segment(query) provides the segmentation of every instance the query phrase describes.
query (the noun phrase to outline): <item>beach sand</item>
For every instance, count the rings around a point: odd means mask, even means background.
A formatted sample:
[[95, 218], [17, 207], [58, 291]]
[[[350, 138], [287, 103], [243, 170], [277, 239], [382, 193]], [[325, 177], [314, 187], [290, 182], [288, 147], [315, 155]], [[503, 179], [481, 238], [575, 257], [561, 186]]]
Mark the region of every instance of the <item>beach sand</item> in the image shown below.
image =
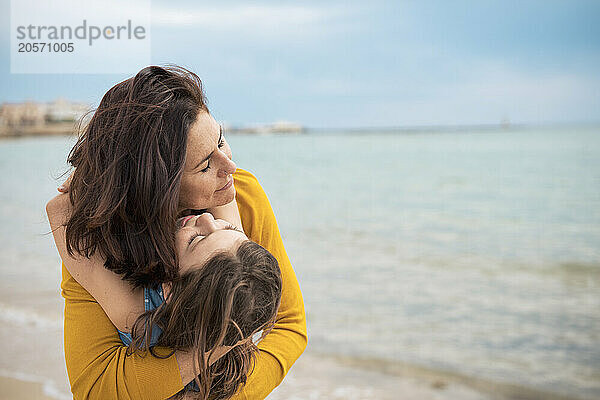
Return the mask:
[[433, 400], [452, 399], [471, 400], [490, 399], [493, 398], [460, 384], [455, 384], [445, 380], [413, 376], [406, 376], [390, 375], [374, 369], [359, 368], [336, 359], [309, 354], [305, 354], [296, 363], [281, 385], [269, 396], [269, 400], [298, 399], [376, 399], [381, 400], [412, 399]]
[[380, 400], [405, 399], [436, 400], [481, 400], [485, 399], [496, 400], [575, 400], [575, 397], [563, 396], [513, 384], [490, 381], [449, 372], [424, 368], [408, 364], [394, 362], [386, 363], [379, 360], [363, 360], [306, 353], [298, 360], [281, 385], [269, 396], [269, 400], [298, 399], [376, 399]]
[[12, 378], [0, 377], [0, 400], [54, 400], [56, 399], [45, 394], [43, 386], [41, 383], [24, 381]]

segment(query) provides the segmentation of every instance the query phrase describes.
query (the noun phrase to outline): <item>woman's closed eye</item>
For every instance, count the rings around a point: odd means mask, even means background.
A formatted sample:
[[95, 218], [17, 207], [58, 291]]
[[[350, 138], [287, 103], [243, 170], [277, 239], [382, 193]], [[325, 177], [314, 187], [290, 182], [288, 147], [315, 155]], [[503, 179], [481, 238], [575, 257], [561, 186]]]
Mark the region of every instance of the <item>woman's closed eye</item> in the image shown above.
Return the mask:
[[[218, 147], [219, 149], [223, 148], [225, 144], [225, 140], [223, 135], [222, 132], [222, 126], [221, 129], [221, 133], [219, 138]], [[207, 172], [210, 168], [210, 160], [209, 160], [206, 167], [200, 170], [202, 172]]]

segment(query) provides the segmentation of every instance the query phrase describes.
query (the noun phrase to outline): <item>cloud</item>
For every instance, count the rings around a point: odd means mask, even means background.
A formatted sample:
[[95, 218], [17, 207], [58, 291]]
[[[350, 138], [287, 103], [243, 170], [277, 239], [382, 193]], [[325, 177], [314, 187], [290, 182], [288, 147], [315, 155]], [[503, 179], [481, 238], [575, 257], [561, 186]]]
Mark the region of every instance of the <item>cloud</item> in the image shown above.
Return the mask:
[[51, 6], [48, 5], [40, 6], [36, 0], [19, 0], [19, 8], [11, 7], [11, 19], [14, 19], [16, 8], [20, 11], [25, 10], [29, 11], [26, 16], [31, 24], [46, 25], [58, 25], [65, 24], [80, 23], [83, 19], [87, 19], [89, 24], [93, 24], [97, 21], [114, 21], [115, 17], [120, 19], [129, 18], [135, 21], [140, 16], [145, 19], [148, 15], [151, 9], [151, 0], [132, 0], [127, 2], [123, 2], [118, 0], [92, 1], [62, 0], [55, 0]]
[[327, 30], [329, 23], [341, 16], [346, 15], [348, 10], [337, 8], [291, 5], [231, 5], [202, 7], [201, 9], [183, 9], [161, 5], [153, 6], [152, 11], [152, 22], [153, 26], [171, 29], [175, 27], [196, 27], [205, 31], [225, 33], [234, 33], [248, 35], [268, 35], [274, 37], [282, 35], [294, 35], [303, 36]]
[[504, 117], [515, 123], [534, 123], [588, 121], [598, 121], [600, 117], [600, 81], [597, 76], [564, 71], [542, 73], [534, 71], [517, 69], [502, 62], [485, 62], [480, 64], [474, 63], [469, 66], [470, 74], [460, 80], [452, 81], [436, 81], [426, 90], [427, 96], [420, 96], [421, 88], [407, 86], [403, 93], [399, 93], [396, 98], [371, 104], [366, 111], [372, 115], [372, 119], [383, 125], [387, 120], [390, 125], [425, 125], [497, 123]]

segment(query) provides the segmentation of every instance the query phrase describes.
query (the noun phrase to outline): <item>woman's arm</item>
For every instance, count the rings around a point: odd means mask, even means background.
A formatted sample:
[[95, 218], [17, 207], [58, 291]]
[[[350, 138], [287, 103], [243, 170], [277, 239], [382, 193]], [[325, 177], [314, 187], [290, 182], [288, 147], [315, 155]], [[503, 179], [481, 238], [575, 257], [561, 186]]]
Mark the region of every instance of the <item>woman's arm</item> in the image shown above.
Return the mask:
[[302, 296], [297, 279], [284, 247], [274, 214], [267, 197], [259, 182], [253, 175], [246, 171], [239, 169], [234, 175], [237, 194], [236, 199], [247, 236], [271, 252], [277, 258], [281, 270], [282, 284], [282, 294], [281, 303], [274, 328], [258, 345], [260, 352], [252, 373], [242, 391], [233, 398], [263, 399], [276, 387], [280, 384], [292, 365], [303, 352], [307, 344], [306, 320]]
[[[178, 363], [179, 354], [163, 359], [144, 354], [135, 353], [129, 356], [126, 355], [127, 347], [123, 345], [114, 326], [96, 301], [69, 273], [63, 264], [62, 271], [62, 294], [65, 299], [64, 322], [64, 348], [67, 371], [74, 399], [111, 399], [140, 400], [144, 399], [163, 400], [177, 393], [184, 387]], [[154, 348], [161, 356], [170, 354], [169, 349]]]

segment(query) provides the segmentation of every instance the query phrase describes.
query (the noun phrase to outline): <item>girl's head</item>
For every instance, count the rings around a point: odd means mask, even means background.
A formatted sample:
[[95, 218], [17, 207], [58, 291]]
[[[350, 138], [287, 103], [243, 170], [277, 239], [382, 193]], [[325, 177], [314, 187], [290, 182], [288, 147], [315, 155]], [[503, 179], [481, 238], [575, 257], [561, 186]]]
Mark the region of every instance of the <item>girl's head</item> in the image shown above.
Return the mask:
[[[223, 221], [214, 219], [207, 214], [187, 220], [178, 233], [177, 241], [183, 270], [180, 278], [173, 282], [170, 292], [165, 303], [155, 310], [147, 312], [136, 321], [132, 331], [132, 349], [143, 348], [151, 336], [151, 326], [156, 323], [163, 331], [156, 345], [168, 347], [177, 350], [192, 350], [197, 357], [200, 368], [197, 383], [200, 389], [199, 398], [223, 399], [230, 397], [245, 383], [258, 349], [251, 339], [260, 331], [265, 335], [274, 323], [281, 296], [281, 277], [277, 261], [269, 252]], [[221, 346], [233, 346], [230, 350], [210, 367], [208, 361], [212, 352], [218, 352]]]
[[179, 261], [180, 275], [194, 269], [202, 268], [213, 255], [219, 252], [226, 252], [235, 253], [240, 245], [249, 239], [242, 230], [223, 220], [214, 218], [210, 213], [206, 213], [199, 215], [193, 215], [180, 219], [181, 228], [176, 232], [176, 248]]
[[231, 158], [231, 151], [222, 136], [222, 131], [209, 112], [199, 76], [181, 67], [165, 67], [151, 66], [143, 69], [134, 77], [117, 84], [106, 93], [90, 121], [84, 128], [68, 159], [75, 168], [70, 189], [70, 198], [73, 205], [73, 213], [67, 224], [67, 249], [72, 256], [73, 250], [88, 257], [98, 250], [106, 259], [106, 267], [123, 276], [136, 286], [171, 280], [177, 276], [177, 259], [174, 242], [177, 216], [185, 209], [203, 209], [226, 204], [235, 197], [231, 174], [237, 169]]

